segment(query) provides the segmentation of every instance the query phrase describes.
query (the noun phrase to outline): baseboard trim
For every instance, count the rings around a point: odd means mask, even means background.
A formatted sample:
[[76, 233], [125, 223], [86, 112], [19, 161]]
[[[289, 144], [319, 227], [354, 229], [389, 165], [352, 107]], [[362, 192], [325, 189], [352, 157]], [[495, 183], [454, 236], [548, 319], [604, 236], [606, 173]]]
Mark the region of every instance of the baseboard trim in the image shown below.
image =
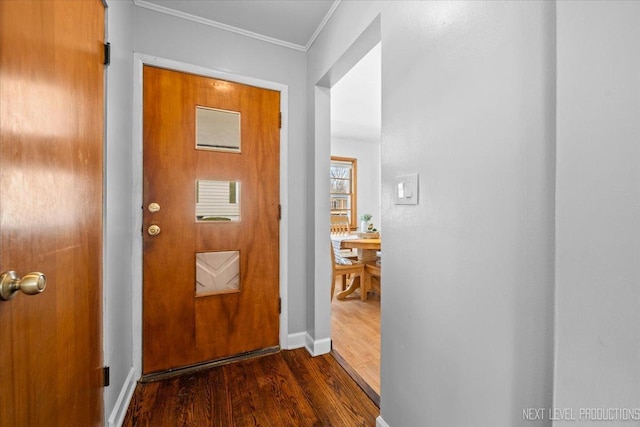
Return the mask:
[[136, 386], [137, 380], [136, 370], [132, 367], [123, 385], [113, 409], [108, 419], [108, 427], [121, 427], [123, 423], [125, 416]]
[[315, 340], [306, 332], [305, 346], [308, 352], [313, 356], [317, 356], [331, 352], [331, 339], [327, 338], [319, 340]]
[[306, 332], [299, 332], [301, 333], [289, 334], [287, 340], [287, 349], [292, 350], [305, 347], [306, 343]]
[[376, 427], [391, 427], [383, 420], [382, 416], [378, 416], [376, 419]]

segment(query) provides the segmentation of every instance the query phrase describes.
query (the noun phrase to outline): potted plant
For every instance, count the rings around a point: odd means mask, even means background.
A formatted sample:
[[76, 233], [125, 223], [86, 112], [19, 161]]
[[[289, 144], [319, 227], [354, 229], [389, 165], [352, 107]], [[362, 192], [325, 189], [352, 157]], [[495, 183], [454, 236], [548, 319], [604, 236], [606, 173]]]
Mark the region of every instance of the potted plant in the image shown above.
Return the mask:
[[361, 222], [360, 225], [360, 231], [363, 232], [367, 232], [369, 228], [370, 222], [371, 218], [372, 220], [372, 215], [370, 214], [362, 214], [360, 217]]

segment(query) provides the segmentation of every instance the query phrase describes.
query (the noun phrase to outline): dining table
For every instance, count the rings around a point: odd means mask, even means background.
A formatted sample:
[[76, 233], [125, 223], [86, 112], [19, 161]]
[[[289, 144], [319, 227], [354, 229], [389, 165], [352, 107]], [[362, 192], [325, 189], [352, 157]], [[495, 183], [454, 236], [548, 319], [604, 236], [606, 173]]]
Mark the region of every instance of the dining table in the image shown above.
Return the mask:
[[365, 262], [377, 260], [377, 252], [381, 250], [381, 238], [359, 238], [357, 239], [343, 239], [340, 244], [341, 248], [350, 249], [356, 249], [358, 261]]
[[[379, 238], [352, 238], [341, 240], [340, 247], [344, 249], [357, 249], [357, 258], [359, 262], [376, 266], [378, 257], [377, 252], [381, 250], [381, 239]], [[363, 293], [362, 300], [366, 300], [367, 287], [364, 280], [358, 280], [361, 278], [352, 278], [347, 288], [337, 294], [337, 299], [341, 300], [355, 291], [356, 289], [361, 287], [361, 292]]]

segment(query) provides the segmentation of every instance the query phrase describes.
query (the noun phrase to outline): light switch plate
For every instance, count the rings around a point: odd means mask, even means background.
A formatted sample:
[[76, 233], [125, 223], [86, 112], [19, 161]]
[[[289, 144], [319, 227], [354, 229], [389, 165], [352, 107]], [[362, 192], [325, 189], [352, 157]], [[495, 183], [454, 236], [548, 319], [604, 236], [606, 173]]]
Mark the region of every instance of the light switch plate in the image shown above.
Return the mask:
[[395, 204], [400, 205], [418, 205], [418, 174], [409, 174], [411, 175], [397, 176], [395, 182]]

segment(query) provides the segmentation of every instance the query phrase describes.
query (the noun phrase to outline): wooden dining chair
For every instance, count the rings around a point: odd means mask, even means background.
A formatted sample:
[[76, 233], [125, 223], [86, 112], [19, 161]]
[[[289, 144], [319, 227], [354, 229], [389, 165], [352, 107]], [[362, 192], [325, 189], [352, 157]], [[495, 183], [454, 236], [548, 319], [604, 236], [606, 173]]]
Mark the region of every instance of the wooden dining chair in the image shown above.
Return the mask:
[[[335, 255], [344, 258], [357, 257], [357, 255], [352, 249], [340, 249], [338, 241], [348, 238], [357, 237], [351, 233], [351, 229], [347, 217], [341, 216], [331, 216], [331, 228], [330, 232], [334, 246]], [[343, 291], [346, 283], [343, 280]]]
[[351, 234], [350, 226], [346, 217], [331, 217], [331, 234], [336, 235], [346, 235]]
[[[365, 265], [364, 272], [363, 283], [361, 287], [361, 301], [366, 301], [368, 292], [374, 290], [381, 291], [381, 266], [380, 259], [374, 263], [369, 263]], [[377, 278], [378, 285], [376, 290], [373, 284], [374, 281], [373, 278]]]
[[361, 286], [362, 288], [365, 265], [355, 260], [350, 260], [345, 258], [339, 257], [336, 253], [333, 242], [331, 241], [330, 249], [331, 249], [332, 276], [331, 281], [331, 299], [332, 301], [335, 291], [335, 283], [337, 277], [342, 277], [343, 288], [348, 276], [349, 280], [349, 288], [356, 285], [355, 280], [359, 281], [360, 288]]

